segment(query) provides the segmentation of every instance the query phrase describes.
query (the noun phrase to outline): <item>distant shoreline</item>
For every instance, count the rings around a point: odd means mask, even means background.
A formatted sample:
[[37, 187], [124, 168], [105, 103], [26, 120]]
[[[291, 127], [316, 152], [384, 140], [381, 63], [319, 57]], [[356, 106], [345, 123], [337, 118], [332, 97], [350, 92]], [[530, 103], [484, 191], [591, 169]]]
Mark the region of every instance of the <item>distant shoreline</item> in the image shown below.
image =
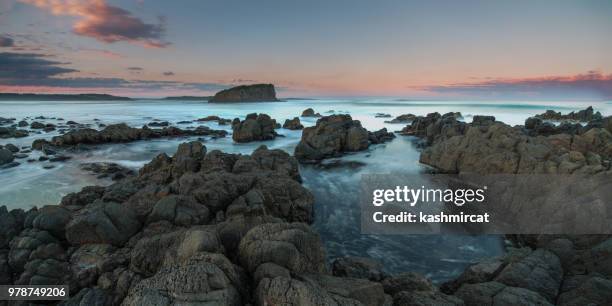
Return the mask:
[[83, 100], [92, 101], [131, 101], [134, 99], [127, 97], [117, 96], [106, 94], [39, 94], [27, 93], [23, 94], [17, 93], [0, 93], [0, 101], [14, 100], [21, 101], [79, 101]]

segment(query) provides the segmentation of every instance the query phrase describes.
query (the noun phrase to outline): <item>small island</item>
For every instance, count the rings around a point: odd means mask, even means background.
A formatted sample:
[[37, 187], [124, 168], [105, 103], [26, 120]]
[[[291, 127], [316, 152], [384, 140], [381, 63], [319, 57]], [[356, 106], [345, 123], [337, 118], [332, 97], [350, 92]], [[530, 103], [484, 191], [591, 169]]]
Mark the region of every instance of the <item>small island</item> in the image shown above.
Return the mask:
[[81, 94], [44, 94], [22, 93], [0, 93], [0, 101], [14, 100], [21, 101], [117, 101], [115, 100], [124, 101], [129, 101], [133, 99], [127, 97], [117, 96], [106, 94], [95, 94], [91, 93]]
[[254, 84], [252, 85], [243, 85], [230, 88], [216, 93], [209, 101], [209, 103], [221, 103], [244, 102], [276, 102], [280, 101], [276, 97], [275, 88], [273, 84]]

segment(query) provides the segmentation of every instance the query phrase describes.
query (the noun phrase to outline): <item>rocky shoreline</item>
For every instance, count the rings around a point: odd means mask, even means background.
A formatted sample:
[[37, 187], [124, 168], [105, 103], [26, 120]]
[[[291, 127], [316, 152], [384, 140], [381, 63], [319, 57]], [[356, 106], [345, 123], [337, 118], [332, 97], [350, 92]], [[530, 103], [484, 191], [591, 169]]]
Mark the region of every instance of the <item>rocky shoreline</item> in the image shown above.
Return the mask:
[[[512, 245], [502, 257], [484, 260], [467, 268], [457, 279], [437, 286], [421, 275], [409, 272], [389, 275], [375, 259], [354, 257], [335, 258], [328, 264], [319, 235], [308, 225], [314, 221], [312, 194], [300, 184], [299, 163], [311, 163], [365, 149], [372, 145], [392, 140], [396, 136], [385, 129], [369, 132], [348, 115], [332, 115], [319, 118], [314, 126], [305, 128], [293, 157], [281, 150], [269, 150], [264, 145], [248, 156], [210, 151], [200, 142], [183, 142], [172, 157], [160, 153], [135, 175], [115, 164], [90, 164], [82, 166], [89, 172], [119, 180], [108, 187], [88, 187], [64, 197], [60, 204], [26, 211], [0, 208], [0, 278], [3, 284], [70, 284], [71, 298], [60, 305], [164, 305], [198, 303], [221, 305], [603, 305], [612, 303], [612, 238], [605, 236], [507, 236]], [[499, 173], [612, 174], [612, 117], [597, 117], [583, 125], [551, 125], [537, 117], [527, 119], [524, 126], [509, 126], [490, 116], [474, 116], [471, 123], [462, 122], [460, 113], [432, 114], [424, 116], [402, 115], [396, 123], [410, 123], [398, 133], [415, 137], [423, 148], [419, 162], [430, 165], [437, 172], [495, 174]], [[87, 130], [70, 132], [49, 141], [37, 141], [32, 147], [41, 150], [60, 150], [78, 145], [128, 141], [193, 133], [173, 127], [154, 129], [112, 125], [101, 131]], [[234, 140], [258, 141], [276, 137], [277, 122], [264, 114], [255, 114], [232, 123]], [[214, 137], [223, 137], [221, 131], [207, 129], [199, 132]], [[296, 116], [288, 126], [301, 126]], [[321, 116], [309, 109], [306, 116]], [[14, 147], [0, 149], [13, 153]]]

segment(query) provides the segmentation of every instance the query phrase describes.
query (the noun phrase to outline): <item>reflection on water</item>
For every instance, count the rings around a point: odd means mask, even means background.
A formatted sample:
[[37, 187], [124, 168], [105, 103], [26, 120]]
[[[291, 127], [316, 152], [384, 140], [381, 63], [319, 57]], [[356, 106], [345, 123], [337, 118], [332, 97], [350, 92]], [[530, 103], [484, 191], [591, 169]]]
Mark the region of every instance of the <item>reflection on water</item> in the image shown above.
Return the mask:
[[[347, 255], [369, 256], [383, 261], [388, 272], [415, 271], [425, 274], [436, 280], [443, 280], [456, 276], [469, 263], [483, 257], [493, 256], [502, 252], [499, 236], [380, 236], [360, 234], [358, 192], [360, 176], [365, 173], [421, 173], [426, 169], [417, 162], [419, 154], [410, 137], [399, 137], [389, 143], [376, 146], [367, 151], [349, 155], [329, 162], [327, 166], [303, 165], [301, 171], [305, 186], [315, 194], [316, 227], [325, 243], [329, 258]], [[59, 117], [95, 126], [98, 122], [109, 124], [124, 122], [132, 126], [141, 126], [154, 119], [175, 122], [215, 115], [225, 118], [243, 117], [252, 112], [265, 112], [281, 123], [300, 114], [306, 108], [311, 107], [322, 114], [349, 113], [369, 130], [386, 127], [391, 131], [400, 130], [404, 125], [383, 123], [388, 118], [375, 118], [374, 114], [382, 112], [396, 116], [408, 113], [423, 115], [435, 111], [440, 112], [461, 111], [468, 122], [472, 114], [493, 115], [499, 120], [512, 124], [522, 124], [526, 118], [549, 109], [566, 112], [585, 108], [590, 103], [517, 103], [430, 101], [405, 101], [389, 99], [355, 99], [351, 100], [293, 100], [281, 103], [212, 104], [188, 101], [163, 101], [143, 100], [131, 102], [0, 102], [3, 117], [14, 117], [20, 120], [25, 117]], [[0, 204], [13, 208], [24, 208], [58, 203], [62, 196], [88, 185], [110, 183], [109, 181], [99, 180], [79, 169], [79, 164], [84, 162], [111, 161], [136, 169], [161, 152], [174, 153], [178, 144], [195, 138], [160, 139], [130, 143], [98, 146], [89, 151], [73, 155], [73, 159], [65, 163], [58, 163], [54, 169], [43, 169], [41, 162], [28, 163], [23, 160], [21, 166], [0, 171]], [[269, 141], [234, 145], [230, 137], [216, 140], [205, 139], [208, 150], [218, 149], [226, 152], [248, 154], [262, 144], [292, 153], [301, 136], [301, 132], [279, 129], [279, 133], [285, 136]], [[34, 139], [55, 137], [56, 131], [17, 139], [0, 139], [0, 144], [13, 143], [19, 145], [29, 145]], [[594, 104], [594, 108], [605, 114], [610, 114], [611, 103]], [[310, 126], [315, 124], [317, 118], [301, 118], [303, 125]], [[205, 122], [210, 128], [230, 130], [229, 126], [219, 126], [213, 122]], [[29, 158], [37, 158], [39, 153], [33, 152]], [[43, 120], [56, 124], [60, 121]], [[190, 125], [179, 125], [183, 128]]]

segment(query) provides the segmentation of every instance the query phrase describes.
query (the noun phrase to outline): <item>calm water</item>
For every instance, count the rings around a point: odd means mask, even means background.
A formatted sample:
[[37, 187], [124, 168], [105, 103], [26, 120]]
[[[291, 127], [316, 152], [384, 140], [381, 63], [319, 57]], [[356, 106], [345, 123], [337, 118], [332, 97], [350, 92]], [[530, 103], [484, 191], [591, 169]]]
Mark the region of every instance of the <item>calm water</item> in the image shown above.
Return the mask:
[[[438, 281], [455, 277], [468, 263], [502, 253], [500, 238], [493, 236], [377, 236], [360, 234], [359, 212], [357, 196], [360, 176], [364, 173], [421, 173], [425, 168], [417, 162], [419, 153], [411, 138], [401, 136], [389, 143], [372, 147], [369, 151], [349, 155], [338, 160], [344, 162], [354, 161], [363, 166], [353, 167], [346, 166], [325, 169], [313, 166], [302, 166], [303, 184], [314, 193], [316, 200], [315, 212], [316, 218], [315, 226], [325, 242], [329, 258], [345, 255], [369, 256], [382, 260], [389, 271], [418, 271]], [[611, 115], [612, 103], [524, 102], [519, 103], [436, 101], [405, 101], [389, 99], [354, 99], [350, 100], [296, 100], [280, 103], [234, 104], [209, 104], [200, 102], [143, 100], [130, 102], [0, 102], [0, 117], [13, 117], [19, 119], [40, 116], [62, 118], [96, 126], [98, 122], [109, 124], [124, 122], [132, 126], [141, 126], [156, 119], [172, 123], [214, 115], [226, 118], [243, 117], [250, 112], [265, 112], [281, 123], [300, 114], [308, 106], [323, 114], [348, 113], [370, 131], [384, 127], [392, 131], [400, 130], [404, 125], [383, 123], [389, 118], [374, 118], [375, 113], [384, 112], [395, 116], [407, 113], [422, 115], [431, 112], [461, 111], [468, 123], [473, 115], [494, 115], [499, 120], [511, 124], [522, 124], [527, 117], [552, 109], [564, 112], [581, 109], [591, 105], [605, 115]], [[0, 171], [0, 204], [13, 208], [25, 208], [58, 203], [62, 196], [88, 185], [110, 183], [80, 171], [79, 164], [84, 162], [111, 161], [136, 169], [161, 152], [174, 153], [178, 144], [189, 139], [166, 139], [100, 146], [88, 152], [74, 155], [72, 160], [49, 170], [43, 169], [41, 162], [27, 163], [23, 159], [21, 166]], [[286, 136], [270, 141], [235, 145], [230, 138], [205, 141], [208, 150], [217, 149], [227, 152], [248, 154], [262, 144], [292, 153], [302, 132], [279, 129], [279, 133]], [[58, 134], [53, 132], [32, 135], [22, 139], [0, 139], [0, 144], [30, 145], [36, 138], [50, 138]], [[315, 125], [316, 118], [300, 118], [305, 126]], [[207, 122], [211, 128], [229, 130], [230, 126], [219, 126], [213, 122]], [[43, 122], [60, 123], [56, 119]], [[39, 157], [35, 151], [30, 157]], [[183, 128], [190, 125], [179, 125]]]

